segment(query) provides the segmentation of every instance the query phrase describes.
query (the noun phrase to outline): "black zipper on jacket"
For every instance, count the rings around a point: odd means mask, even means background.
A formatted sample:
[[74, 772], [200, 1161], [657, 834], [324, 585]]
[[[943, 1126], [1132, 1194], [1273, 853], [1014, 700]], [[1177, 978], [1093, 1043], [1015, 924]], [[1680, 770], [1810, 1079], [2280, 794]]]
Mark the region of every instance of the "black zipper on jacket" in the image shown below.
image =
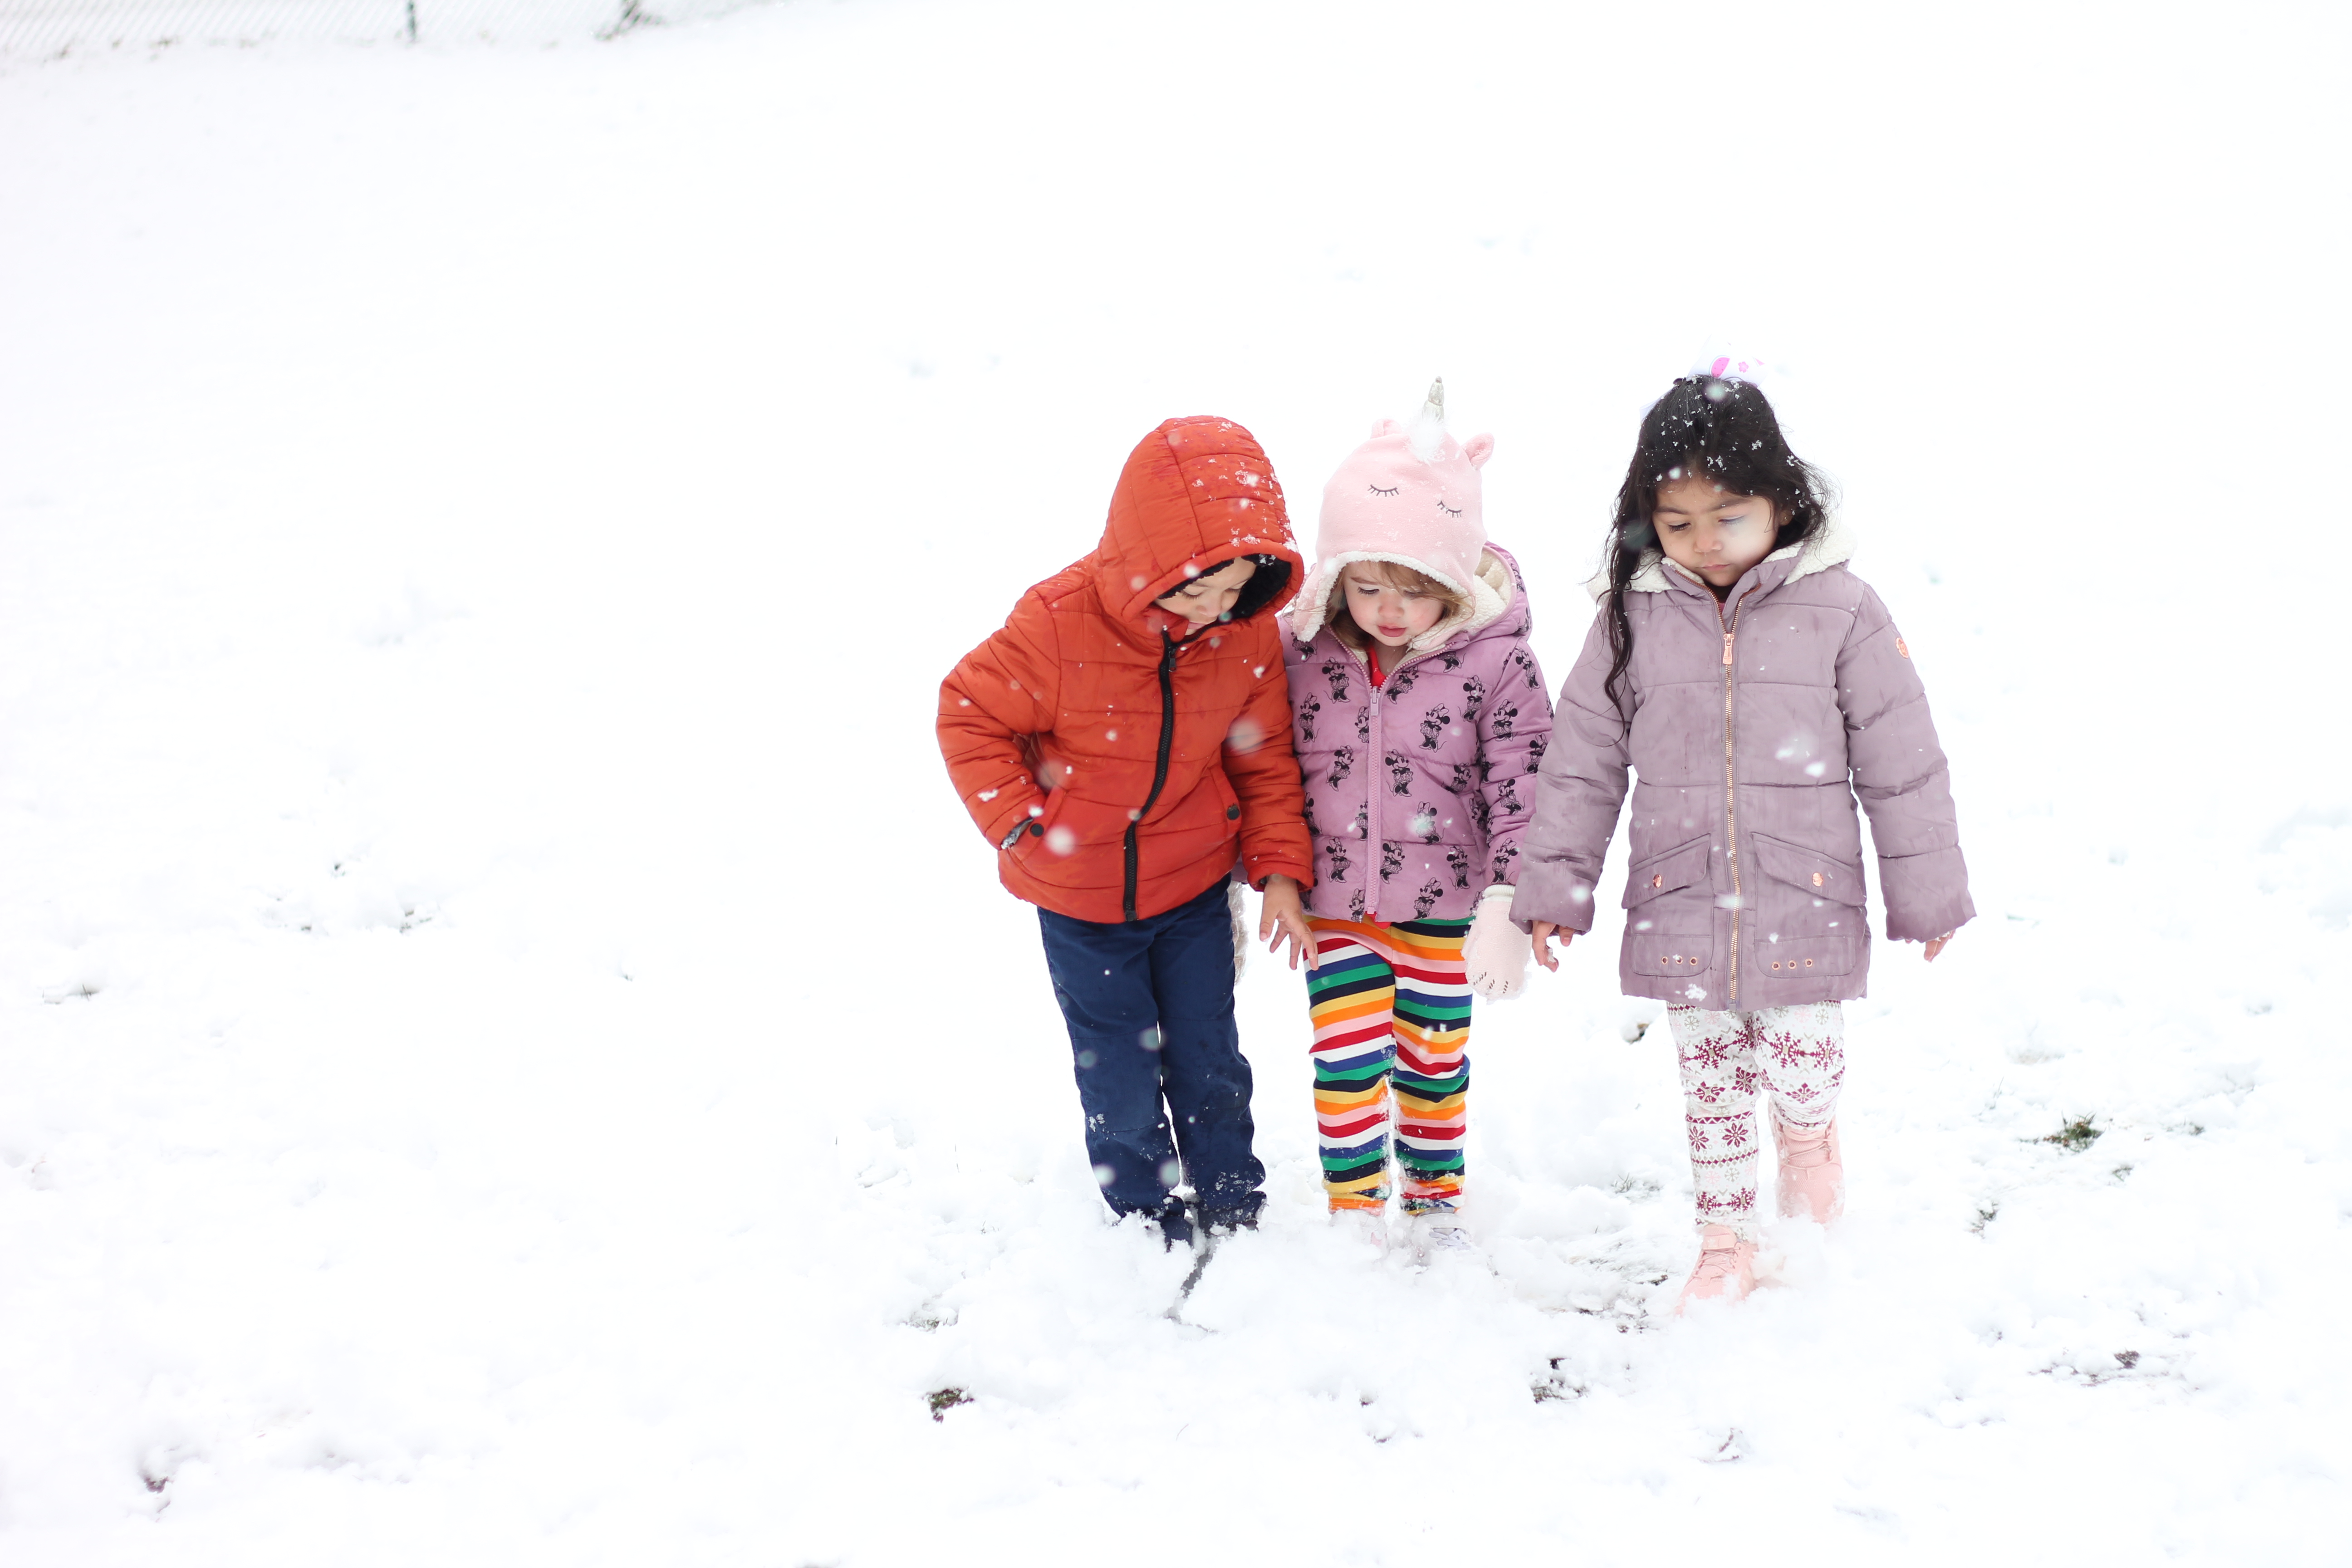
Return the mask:
[[1170, 765], [1175, 723], [1172, 673], [1180, 647], [1162, 631], [1163, 650], [1157, 672], [1162, 704], [1162, 715], [1152, 785], [1144, 804], [1124, 834], [1124, 872], [1123, 908], [1124, 921], [1136, 921], [1139, 871], [1139, 834], [1141, 818], [1150, 812], [1164, 786]]

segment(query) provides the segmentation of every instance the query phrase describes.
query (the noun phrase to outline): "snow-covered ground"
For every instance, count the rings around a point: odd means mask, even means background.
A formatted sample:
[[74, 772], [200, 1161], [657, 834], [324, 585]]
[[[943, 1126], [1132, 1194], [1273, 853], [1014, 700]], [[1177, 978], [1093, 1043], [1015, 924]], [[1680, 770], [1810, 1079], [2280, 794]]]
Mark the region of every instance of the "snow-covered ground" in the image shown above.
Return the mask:
[[[15, 1568], [121, 1563], [1160, 1563], [2341, 1562], [2352, 1247], [2352, 760], [2340, 656], [2347, 28], [2344, 7], [796, 4], [562, 48], [184, 50], [0, 72], [0, 1558]], [[935, 680], [1027, 584], [1088, 548], [1128, 446], [1166, 415], [1225, 412], [1262, 436], [1302, 513], [1364, 427], [1444, 374], [1460, 429], [1496, 431], [1488, 516], [1525, 564], [1555, 679], [1587, 618], [1579, 592], [1644, 400], [1723, 332], [1788, 366], [1779, 396], [1799, 449], [1828, 468], [1938, 704], [1982, 916], [1932, 970], [1890, 948], [1851, 1017], [1848, 1219], [1776, 1232], [1773, 1283], [1738, 1312], [1666, 1316], [1689, 1254], [1688, 1178], [1669, 1053], [1613, 987], [1612, 929], [1477, 1026], [1470, 1157], [1484, 1271], [1351, 1257], [1319, 1219], [1299, 982], [1261, 960], [1243, 984], [1273, 1205], [1172, 1312], [1184, 1268], [1099, 1209], [1035, 932], [955, 804], [929, 736]]]

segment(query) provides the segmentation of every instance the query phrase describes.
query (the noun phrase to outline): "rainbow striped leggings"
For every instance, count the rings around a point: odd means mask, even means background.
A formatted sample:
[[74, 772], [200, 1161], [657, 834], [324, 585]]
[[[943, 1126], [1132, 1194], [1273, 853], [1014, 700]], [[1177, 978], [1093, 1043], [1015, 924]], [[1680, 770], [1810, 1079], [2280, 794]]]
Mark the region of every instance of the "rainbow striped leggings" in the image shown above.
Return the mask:
[[1389, 1098], [1393, 1087], [1402, 1205], [1409, 1213], [1453, 1208], [1462, 1198], [1471, 1001], [1461, 952], [1468, 921], [1420, 921], [1385, 924], [1309, 917], [1319, 963], [1308, 977], [1318, 1139], [1328, 1200], [1333, 1208], [1381, 1208], [1388, 1200]]

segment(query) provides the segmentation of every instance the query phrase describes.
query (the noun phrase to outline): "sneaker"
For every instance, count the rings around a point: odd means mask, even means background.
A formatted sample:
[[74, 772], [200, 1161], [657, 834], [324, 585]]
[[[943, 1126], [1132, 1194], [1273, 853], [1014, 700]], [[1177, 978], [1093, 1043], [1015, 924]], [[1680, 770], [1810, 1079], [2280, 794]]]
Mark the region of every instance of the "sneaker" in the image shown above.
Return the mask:
[[1333, 1228], [1343, 1236], [1377, 1256], [1385, 1254], [1389, 1247], [1389, 1230], [1387, 1212], [1384, 1207], [1344, 1207], [1332, 1209], [1330, 1217]]
[[1717, 1299], [1738, 1301], [1752, 1291], [1755, 1243], [1742, 1239], [1729, 1226], [1709, 1224], [1701, 1230], [1701, 1250], [1697, 1263], [1684, 1288], [1676, 1309], [1678, 1316], [1695, 1301]]
[[1807, 1218], [1825, 1224], [1842, 1215], [1844, 1183], [1840, 1146], [1834, 1120], [1819, 1128], [1803, 1129], [1788, 1126], [1774, 1114], [1773, 1126], [1779, 1161], [1778, 1209], [1782, 1217]]
[[1409, 1222], [1411, 1248], [1416, 1259], [1425, 1264], [1446, 1255], [1465, 1257], [1475, 1256], [1475, 1245], [1458, 1213], [1447, 1209], [1413, 1214]]

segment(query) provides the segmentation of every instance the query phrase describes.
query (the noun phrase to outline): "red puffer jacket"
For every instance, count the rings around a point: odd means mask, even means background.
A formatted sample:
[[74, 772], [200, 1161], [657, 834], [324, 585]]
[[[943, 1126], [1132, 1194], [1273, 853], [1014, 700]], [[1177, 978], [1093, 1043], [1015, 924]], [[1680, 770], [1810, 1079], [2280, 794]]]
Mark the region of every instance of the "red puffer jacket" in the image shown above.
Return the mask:
[[[1304, 575], [1280, 489], [1264, 452], [1247, 431], [1229, 419], [1170, 419], [1136, 447], [1121, 473], [1097, 550], [1023, 595], [1003, 627], [961, 660], [941, 687], [938, 733], [950, 774], [975, 822], [998, 852], [1001, 880], [1018, 897], [1067, 916], [1103, 923], [1147, 918], [1179, 906], [1229, 877], [1238, 861], [1253, 886], [1279, 872], [1311, 886], [1312, 869], [1276, 616]], [[1196, 575], [1245, 554], [1262, 562], [1226, 622], [1196, 630], [1153, 602]]]

